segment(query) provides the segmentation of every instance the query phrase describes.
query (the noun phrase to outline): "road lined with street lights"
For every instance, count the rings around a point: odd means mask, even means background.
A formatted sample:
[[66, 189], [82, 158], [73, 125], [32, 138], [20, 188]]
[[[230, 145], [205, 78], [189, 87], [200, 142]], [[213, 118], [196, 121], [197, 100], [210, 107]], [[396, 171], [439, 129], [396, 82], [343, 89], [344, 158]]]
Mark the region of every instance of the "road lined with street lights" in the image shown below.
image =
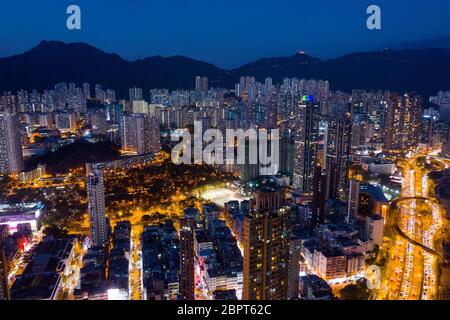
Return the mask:
[[[443, 225], [443, 218], [441, 209], [434, 199], [429, 198], [428, 170], [418, 164], [418, 158], [423, 156], [418, 155], [405, 159], [402, 166], [403, 172], [402, 193], [401, 198], [396, 200], [396, 206], [391, 206], [390, 214], [391, 240], [392, 245], [388, 250], [388, 258], [381, 287], [376, 296], [377, 299], [404, 300], [432, 300], [437, 298], [437, 271], [440, 254], [436, 251], [435, 243], [438, 232]], [[427, 163], [430, 159], [437, 161], [436, 157], [426, 158]]]
[[142, 233], [142, 226], [133, 226], [131, 233], [131, 244], [130, 242], [131, 250], [129, 260], [129, 285], [130, 299], [135, 300], [141, 300], [143, 297], [143, 292], [142, 257], [142, 252], [141, 248], [140, 237]]

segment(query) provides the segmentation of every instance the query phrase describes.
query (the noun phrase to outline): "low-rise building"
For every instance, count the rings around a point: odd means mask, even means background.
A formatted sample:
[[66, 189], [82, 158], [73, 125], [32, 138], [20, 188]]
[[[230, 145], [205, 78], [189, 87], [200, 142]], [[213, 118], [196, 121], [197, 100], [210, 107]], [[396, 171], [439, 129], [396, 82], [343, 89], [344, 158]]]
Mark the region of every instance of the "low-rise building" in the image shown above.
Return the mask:
[[314, 250], [314, 259], [317, 273], [324, 279], [329, 280], [339, 278], [346, 276], [347, 266], [347, 258], [345, 254], [341, 251], [337, 249], [327, 249]]
[[316, 275], [312, 274], [311, 275], [301, 276], [299, 282], [299, 291], [301, 299], [308, 300], [330, 300], [334, 299], [331, 287], [323, 279]]
[[33, 203], [16, 203], [12, 204], [6, 203], [0, 204], [0, 225], [6, 225], [9, 227], [9, 231], [12, 233], [16, 232], [19, 225], [28, 224], [31, 226], [32, 231], [36, 231], [40, 229], [41, 225], [42, 219], [45, 213], [45, 207], [43, 203], [39, 202], [35, 202]]
[[11, 298], [15, 300], [54, 300], [58, 298], [62, 288], [62, 276], [68, 276], [71, 262], [74, 256], [74, 238], [56, 239], [48, 235], [33, 249], [30, 260], [23, 273], [16, 279], [11, 288]]

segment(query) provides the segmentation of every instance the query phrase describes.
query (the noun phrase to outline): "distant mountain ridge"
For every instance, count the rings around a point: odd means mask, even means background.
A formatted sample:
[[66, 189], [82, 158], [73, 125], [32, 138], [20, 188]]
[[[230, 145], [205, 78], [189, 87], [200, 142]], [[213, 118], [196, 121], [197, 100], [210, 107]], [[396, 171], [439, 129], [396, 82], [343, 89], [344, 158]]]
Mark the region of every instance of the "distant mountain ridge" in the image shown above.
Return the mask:
[[427, 95], [433, 95], [439, 90], [450, 90], [450, 49], [417, 49], [387, 50], [353, 53], [330, 60], [323, 60], [301, 53], [286, 57], [263, 58], [231, 70], [221, 69], [214, 65], [182, 56], [163, 57], [155, 56], [133, 61], [128, 61], [113, 53], [108, 53], [84, 43], [65, 43], [58, 41], [42, 41], [38, 46], [22, 54], [0, 59], [0, 92], [35, 89], [40, 90], [49, 89], [59, 82], [66, 82], [100, 84], [104, 87], [116, 90], [117, 97], [128, 98], [128, 88], [135, 86], [143, 87], [146, 96], [151, 88], [186, 89], [193, 88], [195, 75], [208, 76], [211, 86], [221, 86], [232, 88], [241, 76], [254, 76], [259, 81], [264, 81], [264, 77], [271, 77], [276, 82], [281, 82], [284, 77], [310, 78], [329, 80], [332, 90], [340, 90], [349, 92], [353, 89], [379, 89], [397, 91], [414, 91]]

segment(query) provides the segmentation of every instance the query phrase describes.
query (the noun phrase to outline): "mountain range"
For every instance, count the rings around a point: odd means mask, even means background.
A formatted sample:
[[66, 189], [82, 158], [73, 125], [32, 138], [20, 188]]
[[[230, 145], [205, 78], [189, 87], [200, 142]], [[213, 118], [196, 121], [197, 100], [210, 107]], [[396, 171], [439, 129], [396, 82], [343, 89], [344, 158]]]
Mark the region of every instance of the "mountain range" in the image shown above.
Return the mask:
[[207, 76], [211, 86], [221, 86], [232, 88], [241, 76], [255, 76], [256, 80], [263, 81], [265, 77], [272, 77], [274, 82], [282, 82], [283, 77], [291, 77], [328, 80], [332, 90], [340, 90], [349, 92], [353, 89], [379, 89], [397, 91], [415, 91], [425, 95], [434, 95], [439, 90], [450, 90], [450, 49], [436, 48], [391, 50], [387, 49], [378, 51], [353, 53], [334, 59], [324, 60], [301, 53], [286, 57], [263, 58], [231, 70], [222, 69], [214, 65], [182, 56], [163, 57], [155, 56], [134, 61], [128, 61], [115, 54], [108, 53], [84, 43], [65, 43], [57, 41], [42, 41], [39, 45], [24, 53], [0, 59], [0, 92], [36, 89], [40, 91], [51, 88], [58, 82], [66, 82], [100, 84], [105, 88], [115, 89], [119, 98], [128, 98], [128, 88], [135, 86], [143, 88], [145, 94], [151, 88], [183, 89], [193, 88], [195, 76]]

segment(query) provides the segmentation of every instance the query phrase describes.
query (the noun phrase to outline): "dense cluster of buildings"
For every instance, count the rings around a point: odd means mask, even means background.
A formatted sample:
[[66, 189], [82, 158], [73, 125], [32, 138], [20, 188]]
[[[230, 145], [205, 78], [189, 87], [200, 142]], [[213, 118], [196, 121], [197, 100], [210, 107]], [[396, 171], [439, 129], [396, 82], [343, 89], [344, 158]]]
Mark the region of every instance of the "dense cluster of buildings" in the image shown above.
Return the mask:
[[[352, 151], [357, 149], [374, 150], [376, 154], [382, 151], [397, 153], [419, 146], [426, 148], [435, 146], [448, 141], [448, 125], [439, 119], [439, 105], [445, 106], [445, 91], [427, 102], [419, 95], [414, 93], [399, 94], [390, 92], [355, 90], [350, 94], [331, 91], [328, 81], [284, 78], [281, 84], [274, 84], [271, 78], [266, 78], [262, 84], [253, 77], [242, 77], [233, 90], [208, 87], [208, 78], [199, 76], [195, 80], [195, 90], [180, 90], [152, 89], [148, 93], [137, 87], [130, 88], [128, 100], [119, 100], [112, 89], [104, 90], [96, 84], [93, 95], [90, 85], [86, 83], [79, 87], [73, 83], [61, 83], [43, 93], [20, 91], [15, 94], [7, 92], [2, 95], [0, 101], [0, 149], [5, 150], [0, 156], [0, 172], [18, 174], [24, 170], [23, 158], [53, 150], [73, 140], [77, 131], [92, 139], [105, 139], [118, 144], [125, 153], [138, 155], [158, 152], [162, 146], [159, 137], [160, 129], [173, 130], [193, 126], [195, 122], [202, 122], [203, 132], [210, 128], [221, 129], [276, 128], [280, 130], [280, 159], [279, 174], [288, 178], [289, 183], [304, 194], [313, 194], [314, 166], [319, 165], [327, 179], [327, 198], [344, 198], [350, 163], [359, 160]], [[228, 165], [218, 166], [225, 170], [238, 173], [245, 182], [257, 179], [261, 176], [259, 165]], [[374, 161], [382, 160], [370, 153]]]
[[215, 204], [205, 204], [203, 207], [203, 214], [204, 222], [195, 230], [194, 239], [194, 243], [195, 253], [199, 263], [199, 267], [206, 284], [207, 289], [212, 293], [219, 291], [234, 290], [235, 294], [241, 295], [243, 282], [243, 265], [242, 254], [238, 246], [237, 240], [230, 229], [227, 225], [225, 220], [219, 220], [219, 214], [220, 210]]
[[112, 237], [112, 247], [109, 253], [108, 274], [108, 291], [109, 295], [114, 294], [114, 299], [119, 297], [123, 300], [128, 300], [130, 295], [129, 288], [129, 274], [131, 242], [131, 223], [128, 221], [124, 221], [116, 224]]
[[142, 265], [144, 297], [149, 300], [153, 300], [176, 299], [180, 294], [180, 239], [178, 234], [171, 221], [169, 221], [164, 224], [153, 226], [146, 226], [141, 236], [142, 256]]
[[[0, 173], [28, 182], [41, 179], [46, 175], [46, 165], [25, 169], [24, 158], [54, 150], [65, 144], [84, 138], [94, 141], [105, 140], [117, 144], [125, 155], [120, 160], [86, 165], [86, 187], [90, 230], [74, 295], [78, 299], [132, 299], [134, 277], [139, 277], [141, 297], [147, 299], [194, 299], [197, 295], [218, 299], [334, 299], [330, 284], [337, 281], [362, 278], [366, 267], [366, 260], [383, 242], [384, 225], [390, 200], [398, 195], [400, 177], [393, 159], [417, 148], [428, 149], [443, 146], [443, 153], [450, 152], [450, 136], [447, 122], [440, 119], [440, 112], [449, 108], [450, 94], [441, 91], [428, 102], [416, 93], [355, 90], [350, 94], [331, 91], [328, 81], [285, 78], [280, 85], [269, 78], [260, 83], [253, 77], [242, 77], [232, 90], [210, 87], [206, 77], [197, 76], [194, 90], [178, 90], [130, 88], [128, 100], [119, 100], [113, 90], [96, 85], [93, 94], [89, 84], [60, 83], [42, 93], [24, 91], [4, 93], [0, 98]], [[203, 133], [208, 129], [279, 129], [279, 164], [276, 174], [264, 176], [261, 163], [215, 164], [218, 169], [237, 174], [243, 190], [253, 193], [250, 200], [226, 202], [224, 207], [205, 202], [201, 208], [187, 208], [179, 220], [144, 226], [135, 254], [131, 237], [131, 223], [123, 220], [111, 228], [106, 215], [103, 170], [149, 163], [162, 147], [163, 138], [181, 128], [193, 129], [195, 122], [201, 122]], [[27, 299], [56, 299], [61, 293], [61, 277], [68, 275], [75, 240], [45, 238], [33, 249], [27, 268], [8, 290], [8, 254], [4, 245], [13, 233], [22, 234], [26, 224], [32, 233], [39, 230], [44, 208], [40, 203], [0, 204], [0, 226], [9, 226], [0, 249], [0, 298]], [[246, 139], [244, 148], [248, 159], [249, 148]], [[136, 276], [133, 265], [141, 269]]]
[[81, 300], [108, 300], [108, 288], [106, 280], [107, 253], [105, 249], [101, 247], [92, 247], [87, 249], [83, 257], [82, 263], [83, 265], [80, 271], [79, 282], [74, 293], [76, 299]]

